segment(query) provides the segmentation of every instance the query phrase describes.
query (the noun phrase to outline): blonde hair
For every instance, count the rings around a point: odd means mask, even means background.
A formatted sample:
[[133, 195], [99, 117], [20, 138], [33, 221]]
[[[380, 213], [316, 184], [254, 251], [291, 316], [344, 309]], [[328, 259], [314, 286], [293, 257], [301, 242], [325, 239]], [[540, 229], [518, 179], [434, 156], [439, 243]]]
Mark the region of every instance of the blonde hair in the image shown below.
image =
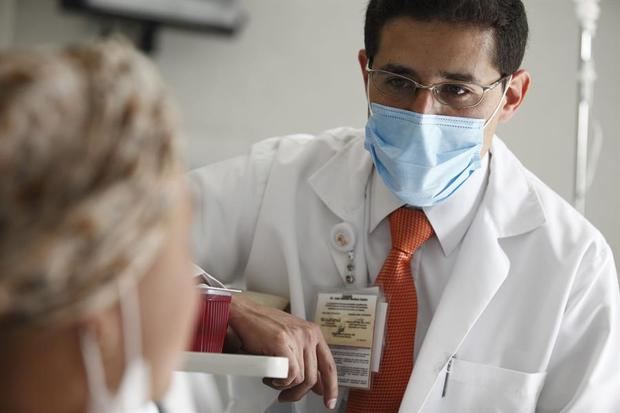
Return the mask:
[[149, 61], [124, 42], [108, 41], [58, 50], [29, 50], [0, 53], [0, 320], [21, 325], [73, 320], [112, 304], [117, 298], [119, 280], [135, 280], [146, 272], [161, 243], [175, 195], [175, 182], [181, 170], [180, 166], [175, 112], [158, 73]]

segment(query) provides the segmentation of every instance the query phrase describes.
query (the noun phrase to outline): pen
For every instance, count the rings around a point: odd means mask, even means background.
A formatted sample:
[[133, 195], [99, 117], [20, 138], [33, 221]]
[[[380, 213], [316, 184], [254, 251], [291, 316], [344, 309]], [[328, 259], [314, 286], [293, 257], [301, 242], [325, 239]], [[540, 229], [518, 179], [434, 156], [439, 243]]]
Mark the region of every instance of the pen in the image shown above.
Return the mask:
[[451, 370], [453, 361], [456, 355], [452, 355], [449, 360], [447, 365], [442, 394], [442, 398], [446, 397], [448, 380]]

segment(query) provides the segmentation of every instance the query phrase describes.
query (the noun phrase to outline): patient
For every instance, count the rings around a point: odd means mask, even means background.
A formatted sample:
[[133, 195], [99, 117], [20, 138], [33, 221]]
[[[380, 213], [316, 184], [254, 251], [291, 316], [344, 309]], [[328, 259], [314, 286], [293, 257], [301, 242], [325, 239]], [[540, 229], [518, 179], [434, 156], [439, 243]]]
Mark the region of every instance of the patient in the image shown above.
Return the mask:
[[62, 413], [135, 411], [149, 400], [158, 400], [165, 393], [182, 349], [187, 345], [194, 319], [196, 301], [191, 274], [188, 235], [190, 210], [179, 153], [174, 113], [162, 82], [152, 65], [126, 45], [115, 41], [56, 51], [29, 51], [0, 53], [0, 412], [35, 412]]

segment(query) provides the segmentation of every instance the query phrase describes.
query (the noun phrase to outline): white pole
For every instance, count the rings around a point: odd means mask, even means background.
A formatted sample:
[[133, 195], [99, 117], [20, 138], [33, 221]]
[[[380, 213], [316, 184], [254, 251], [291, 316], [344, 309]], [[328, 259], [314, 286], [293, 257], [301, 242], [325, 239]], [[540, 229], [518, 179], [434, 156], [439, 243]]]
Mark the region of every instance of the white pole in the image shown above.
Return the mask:
[[578, 91], [579, 101], [577, 111], [577, 125], [575, 168], [574, 207], [585, 215], [586, 194], [588, 189], [588, 147], [590, 123], [590, 110], [593, 92], [593, 88], [596, 76], [592, 54], [592, 40], [595, 34], [597, 21], [600, 13], [599, 0], [574, 0], [581, 30], [580, 41], [580, 53], [578, 79]]

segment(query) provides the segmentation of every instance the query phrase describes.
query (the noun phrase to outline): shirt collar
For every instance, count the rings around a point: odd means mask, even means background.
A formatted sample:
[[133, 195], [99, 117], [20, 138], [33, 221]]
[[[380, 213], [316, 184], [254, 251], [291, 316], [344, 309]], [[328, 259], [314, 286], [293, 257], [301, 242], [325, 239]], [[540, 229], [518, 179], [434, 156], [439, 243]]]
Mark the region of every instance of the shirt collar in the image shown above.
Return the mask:
[[[481, 162], [481, 167], [475, 171], [457, 191], [444, 201], [431, 207], [422, 208], [433, 228], [442, 248], [444, 255], [449, 255], [461, 241], [470, 225], [479, 206], [488, 182], [489, 159], [490, 155], [488, 151]], [[405, 204], [399, 199], [387, 188], [374, 167], [371, 178], [370, 199], [370, 218], [369, 233], [373, 231], [389, 214]]]

